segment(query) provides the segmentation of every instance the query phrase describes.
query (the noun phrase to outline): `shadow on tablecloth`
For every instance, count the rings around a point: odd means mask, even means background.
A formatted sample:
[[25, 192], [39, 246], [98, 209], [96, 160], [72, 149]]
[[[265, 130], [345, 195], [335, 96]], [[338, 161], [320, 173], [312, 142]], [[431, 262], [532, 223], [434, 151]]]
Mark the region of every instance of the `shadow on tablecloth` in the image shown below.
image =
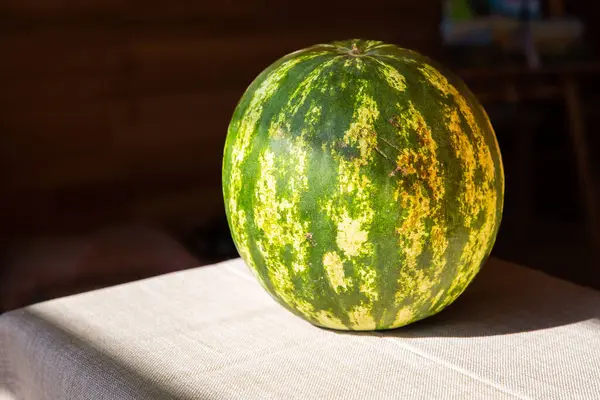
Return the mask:
[[[484, 266], [467, 290], [451, 305], [436, 315], [398, 329], [376, 333], [380, 335], [398, 337], [480, 337], [521, 333], [543, 330], [593, 320], [600, 322], [600, 292], [549, 276], [541, 272], [495, 259]], [[339, 331], [340, 334], [357, 334]]]

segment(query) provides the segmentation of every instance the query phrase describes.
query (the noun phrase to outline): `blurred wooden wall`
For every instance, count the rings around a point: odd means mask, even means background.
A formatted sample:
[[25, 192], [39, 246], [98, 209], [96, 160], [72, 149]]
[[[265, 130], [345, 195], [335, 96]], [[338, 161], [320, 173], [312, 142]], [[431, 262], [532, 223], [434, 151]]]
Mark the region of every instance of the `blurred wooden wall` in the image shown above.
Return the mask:
[[132, 0], [3, 0], [0, 7], [0, 230], [5, 234], [69, 231], [131, 219], [150, 220], [181, 227], [202, 222], [222, 211], [220, 180], [221, 157], [228, 121], [240, 95], [254, 77], [271, 62], [286, 53], [317, 42], [356, 37], [388, 40], [432, 55], [437, 51], [440, 4], [432, 1], [375, 0], [370, 2], [305, 0], [301, 2], [227, 0], [214, 2], [174, 0], [167, 2]]

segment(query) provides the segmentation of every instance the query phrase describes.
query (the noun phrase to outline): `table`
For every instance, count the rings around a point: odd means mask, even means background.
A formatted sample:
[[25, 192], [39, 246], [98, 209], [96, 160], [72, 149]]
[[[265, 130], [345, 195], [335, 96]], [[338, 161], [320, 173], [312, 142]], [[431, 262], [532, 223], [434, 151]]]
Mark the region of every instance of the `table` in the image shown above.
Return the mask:
[[600, 399], [600, 293], [511, 263], [490, 259], [468, 290], [452, 306], [436, 316], [401, 329], [378, 333], [342, 333], [314, 327], [281, 308], [266, 293], [239, 259], [32, 305], [0, 316], [0, 400], [77, 399], [462, 399]]

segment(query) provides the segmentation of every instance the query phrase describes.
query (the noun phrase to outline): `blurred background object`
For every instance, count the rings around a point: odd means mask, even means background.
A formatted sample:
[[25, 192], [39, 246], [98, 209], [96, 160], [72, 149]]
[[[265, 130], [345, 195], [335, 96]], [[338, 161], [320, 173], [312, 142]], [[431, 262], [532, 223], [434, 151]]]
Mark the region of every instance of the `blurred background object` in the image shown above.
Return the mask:
[[307, 0], [301, 3], [243, 0], [219, 2], [100, 0], [46, 0], [4, 0], [0, 6], [0, 198], [0, 245], [3, 256], [0, 271], [0, 310], [58, 296], [236, 257], [224, 216], [221, 191], [221, 157], [227, 126], [236, 102], [252, 79], [265, 67], [284, 54], [316, 43], [358, 37], [387, 41], [416, 50], [443, 62], [464, 78], [489, 111], [503, 151], [507, 179], [505, 216], [494, 254], [578, 282], [600, 287], [600, 277], [594, 253], [598, 245], [597, 140], [591, 133], [598, 122], [600, 106], [596, 95], [600, 66], [596, 59], [598, 41], [597, 2], [548, 0], [452, 0], [429, 2], [375, 0], [371, 2]]

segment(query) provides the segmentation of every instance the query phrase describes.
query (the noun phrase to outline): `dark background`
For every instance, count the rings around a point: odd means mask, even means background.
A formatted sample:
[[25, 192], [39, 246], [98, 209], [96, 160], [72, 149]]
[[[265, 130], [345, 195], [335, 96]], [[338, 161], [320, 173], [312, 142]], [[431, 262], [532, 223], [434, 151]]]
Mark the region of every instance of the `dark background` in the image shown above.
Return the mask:
[[302, 2], [232, 0], [211, 2], [174, 0], [168, 2], [127, 0], [2, 0], [0, 8], [0, 311], [53, 297], [191, 267], [235, 256], [224, 217], [220, 185], [222, 152], [227, 126], [234, 106], [248, 84], [265, 67], [284, 54], [317, 43], [357, 37], [387, 41], [419, 51], [447, 64], [466, 80], [488, 109], [502, 149], [506, 171], [506, 211], [494, 255], [587, 285], [600, 287], [600, 275], [595, 257], [596, 161], [600, 108], [596, 92], [600, 64], [596, 63], [599, 23], [597, 2], [566, 1], [565, 12], [579, 16], [586, 22], [586, 56], [554, 65], [552, 73], [526, 71], [518, 60], [506, 68], [497, 65], [467, 68], [460, 64], [461, 53], [444, 47], [440, 37], [441, 5], [438, 1], [374, 0], [368, 2], [307, 0]]

